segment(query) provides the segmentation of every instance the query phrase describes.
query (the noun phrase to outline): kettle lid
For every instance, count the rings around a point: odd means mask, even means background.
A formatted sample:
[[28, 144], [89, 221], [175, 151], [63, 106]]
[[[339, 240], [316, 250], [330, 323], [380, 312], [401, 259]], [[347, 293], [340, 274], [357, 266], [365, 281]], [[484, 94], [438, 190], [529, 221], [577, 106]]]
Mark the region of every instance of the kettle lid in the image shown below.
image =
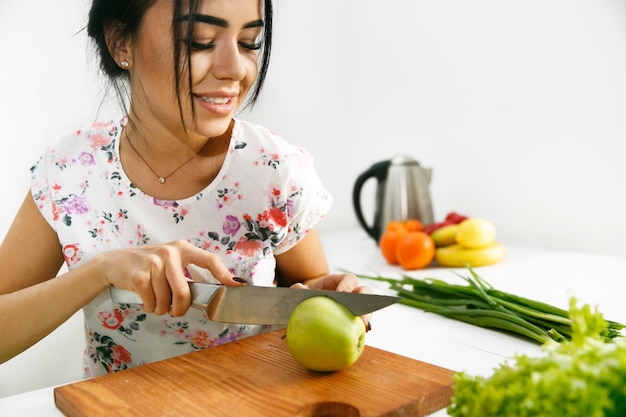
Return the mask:
[[393, 157], [390, 161], [390, 165], [395, 166], [419, 166], [418, 162], [412, 158], [405, 155], [400, 155]]

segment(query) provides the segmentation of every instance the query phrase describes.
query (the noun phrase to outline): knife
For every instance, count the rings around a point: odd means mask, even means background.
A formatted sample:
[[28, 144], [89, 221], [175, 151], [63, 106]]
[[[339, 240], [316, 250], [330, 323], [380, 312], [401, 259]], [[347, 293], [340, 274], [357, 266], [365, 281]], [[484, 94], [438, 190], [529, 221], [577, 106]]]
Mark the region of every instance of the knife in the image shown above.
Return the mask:
[[[400, 301], [400, 297], [323, 290], [279, 287], [267, 287], [247, 285], [236, 287], [205, 283], [189, 282], [193, 307], [203, 309], [211, 321], [229, 323], [277, 325], [287, 325], [293, 309], [303, 300], [316, 296], [326, 296], [342, 304], [354, 314], [358, 316], [370, 313]], [[132, 291], [110, 287], [112, 301], [121, 304], [142, 304], [143, 302], [138, 294]]]

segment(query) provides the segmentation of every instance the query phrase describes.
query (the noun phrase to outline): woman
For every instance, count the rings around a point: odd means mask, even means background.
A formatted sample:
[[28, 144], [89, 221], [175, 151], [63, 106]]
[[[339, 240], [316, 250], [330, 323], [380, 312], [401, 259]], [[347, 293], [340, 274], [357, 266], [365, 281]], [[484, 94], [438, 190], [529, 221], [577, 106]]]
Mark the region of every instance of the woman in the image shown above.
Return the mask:
[[[227, 325], [211, 322], [197, 309], [190, 309], [189, 280], [219, 283], [226, 285], [298, 285], [342, 291], [371, 292], [352, 275], [330, 274], [315, 225], [330, 208], [331, 198], [319, 181], [309, 154], [265, 129], [234, 118], [235, 112], [244, 104], [253, 104], [260, 92], [270, 58], [272, 13], [270, 0], [212, 0], [190, 1], [154, 0], [93, 0], [87, 29], [101, 60], [101, 67], [123, 104], [127, 85], [130, 93], [128, 110], [122, 118], [84, 127], [52, 141], [32, 170], [32, 186], [0, 249], [0, 263], [3, 273], [0, 283], [0, 333], [7, 336], [0, 343], [1, 362], [7, 360], [34, 344], [83, 307], [86, 326], [85, 376], [93, 376], [162, 359], [256, 334], [265, 329], [248, 325]], [[112, 286], [137, 292], [143, 300], [143, 307], [112, 303], [108, 289]], [[56, 276], [64, 261], [69, 271]]]

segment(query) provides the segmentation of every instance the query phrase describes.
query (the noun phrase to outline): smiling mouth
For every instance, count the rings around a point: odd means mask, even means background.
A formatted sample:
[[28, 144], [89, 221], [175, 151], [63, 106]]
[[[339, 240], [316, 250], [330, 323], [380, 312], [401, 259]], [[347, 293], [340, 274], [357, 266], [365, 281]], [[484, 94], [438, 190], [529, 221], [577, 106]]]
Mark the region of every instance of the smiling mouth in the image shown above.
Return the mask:
[[227, 104], [230, 102], [231, 98], [227, 97], [210, 97], [200, 96], [196, 95], [196, 97], [205, 102], [212, 104]]

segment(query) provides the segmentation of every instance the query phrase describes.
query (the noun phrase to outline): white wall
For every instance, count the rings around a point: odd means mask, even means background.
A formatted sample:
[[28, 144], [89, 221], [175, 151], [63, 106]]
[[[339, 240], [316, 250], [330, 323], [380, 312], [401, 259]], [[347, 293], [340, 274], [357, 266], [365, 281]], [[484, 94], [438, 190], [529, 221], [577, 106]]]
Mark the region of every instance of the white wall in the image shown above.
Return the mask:
[[[85, 42], [82, 35], [75, 35], [82, 27], [86, 6], [84, 1], [68, 0], [51, 2], [41, 1], [27, 6], [21, 0], [0, 0], [0, 134], [3, 146], [0, 155], [0, 175], [3, 204], [0, 208], [0, 237], [3, 237], [28, 190], [29, 182], [29, 168], [36, 160], [46, 139], [51, 135], [74, 128], [94, 118], [96, 106], [94, 97], [97, 90], [91, 86], [94, 75], [86, 72]], [[82, 377], [82, 354], [84, 347], [82, 332], [82, 313], [78, 312], [55, 332], [19, 356], [0, 365], [0, 397], [38, 388], [74, 381]], [[2, 334], [2, 338], [12, 336]]]
[[[431, 188], [437, 218], [453, 210], [494, 220], [502, 242], [626, 256], [626, 4], [621, 0], [376, 0], [276, 0], [276, 41], [272, 66], [262, 103], [246, 115], [309, 149], [316, 158], [319, 171], [336, 200], [333, 211], [321, 225], [321, 231], [357, 226], [351, 201], [352, 186], [356, 176], [374, 162], [400, 154], [408, 154], [434, 170]], [[0, 214], [0, 237], [4, 234], [28, 188], [29, 168], [37, 158], [45, 139], [94, 120], [101, 93], [97, 76], [89, 61], [83, 26], [88, 2], [81, 0], [41, 1], [33, 8], [18, 0], [0, 1], [0, 124], [4, 147], [0, 155], [3, 202]], [[65, 347], [57, 343], [55, 352], [45, 343], [29, 353], [30, 357], [50, 357], [61, 364]], [[0, 366], [0, 371], [13, 368], [11, 362]], [[73, 376], [58, 374], [63, 381]]]
[[322, 176], [337, 199], [335, 208], [320, 228], [329, 229], [356, 223], [350, 199], [353, 180], [373, 162], [406, 153], [433, 169], [432, 191], [436, 216], [440, 219], [453, 210], [494, 220], [503, 242], [626, 255], [626, 104], [626, 3], [620, 0], [484, 0], [278, 1], [276, 53], [264, 105], [254, 115], [287, 137], [306, 145], [317, 159]]
[[[526, 1], [466, 0], [320, 0], [316, 1], [276, 0], [276, 42], [269, 80], [261, 104], [246, 116], [309, 148], [315, 157], [321, 174], [336, 199], [335, 208], [319, 228], [325, 230], [357, 225], [350, 197], [355, 177], [372, 163], [399, 154], [407, 154], [433, 169], [432, 193], [437, 218], [453, 210], [493, 219], [504, 242], [626, 255], [626, 95], [626, 4], [620, 0], [532, 0]], [[3, 0], [0, 6], [0, 93], [0, 121], [6, 146], [0, 157], [0, 174], [5, 180], [0, 235], [5, 231], [28, 186], [28, 169], [48, 137], [95, 119], [101, 90], [81, 31], [87, 7], [85, 0], [61, 0], [41, 3], [26, 14], [19, 0]]]

